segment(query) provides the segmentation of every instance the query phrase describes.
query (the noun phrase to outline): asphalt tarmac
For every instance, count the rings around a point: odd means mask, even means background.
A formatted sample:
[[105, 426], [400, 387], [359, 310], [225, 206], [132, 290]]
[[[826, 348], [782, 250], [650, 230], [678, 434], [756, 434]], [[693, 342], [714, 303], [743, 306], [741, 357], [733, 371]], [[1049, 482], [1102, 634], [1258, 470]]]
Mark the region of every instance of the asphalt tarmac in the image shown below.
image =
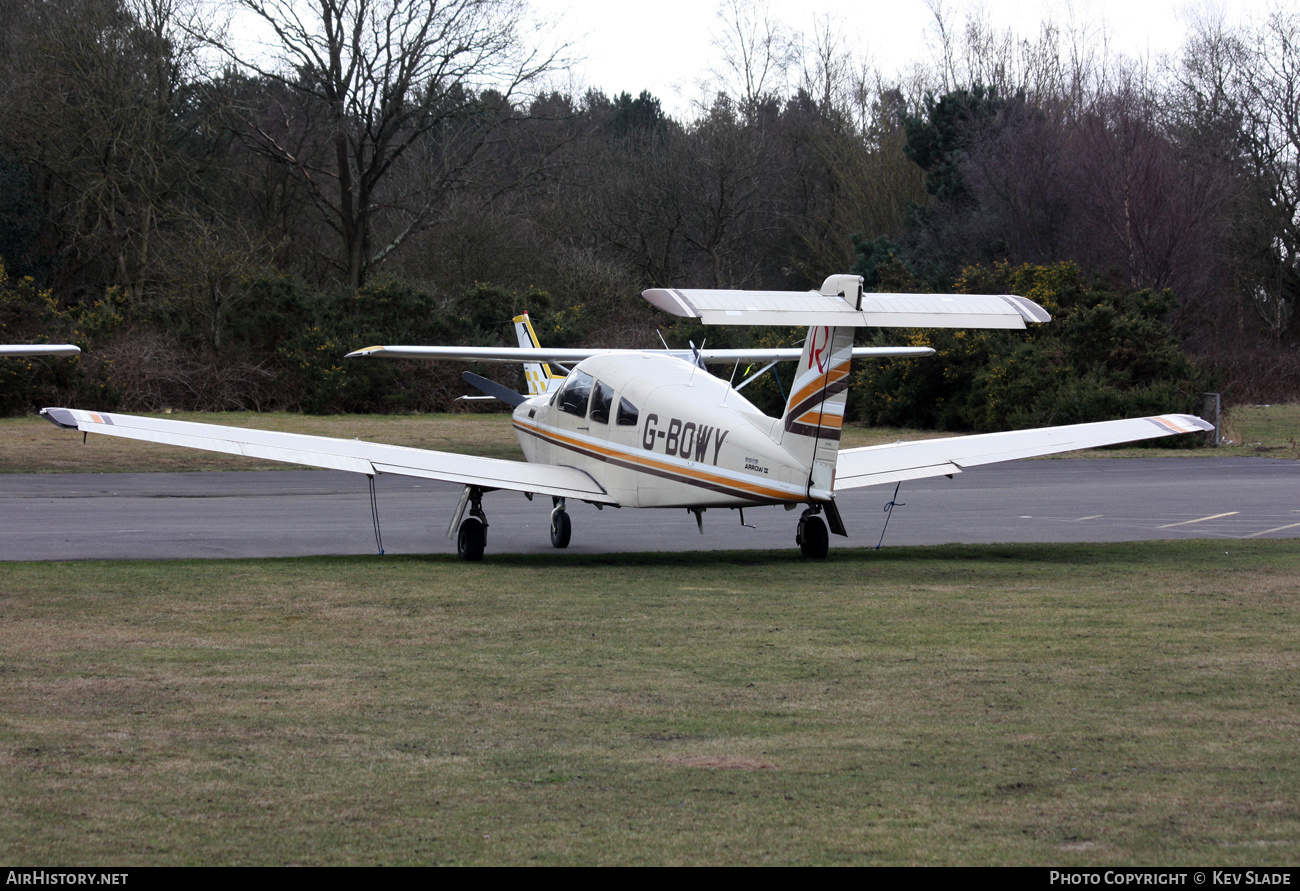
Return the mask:
[[[847, 490], [836, 496], [850, 537], [831, 536], [831, 547], [875, 547], [884, 531], [884, 547], [947, 543], [1087, 542], [1196, 538], [1300, 538], [1300, 462], [1260, 458], [1192, 458], [1067, 459], [1022, 461], [973, 469], [957, 476], [903, 483], [892, 514], [883, 509], [894, 497], [894, 486]], [[200, 473], [0, 475], [0, 561], [259, 557], [377, 553], [366, 478], [342, 472], [292, 470]], [[569, 553], [793, 548], [798, 512], [774, 507], [746, 509], [742, 528], [737, 510], [713, 509], [704, 514], [704, 535], [699, 533], [693, 516], [683, 510], [597, 509], [581, 503], [568, 505], [574, 528]], [[461, 490], [455, 485], [382, 475], [375, 483], [385, 553], [455, 553], [455, 543], [445, 535]], [[550, 500], [494, 491], [483, 502], [490, 526], [486, 553], [554, 553], [548, 537]]]

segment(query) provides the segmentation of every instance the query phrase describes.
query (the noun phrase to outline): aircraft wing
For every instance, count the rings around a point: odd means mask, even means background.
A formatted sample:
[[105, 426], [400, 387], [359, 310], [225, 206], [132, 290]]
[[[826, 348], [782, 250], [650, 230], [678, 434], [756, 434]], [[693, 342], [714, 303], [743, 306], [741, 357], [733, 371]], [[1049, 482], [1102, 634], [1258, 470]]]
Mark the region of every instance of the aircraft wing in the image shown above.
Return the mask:
[[81, 352], [79, 347], [69, 344], [40, 344], [28, 345], [0, 344], [0, 357], [51, 356], [67, 356], [76, 355]]
[[44, 408], [40, 415], [60, 427], [126, 438], [370, 475], [385, 473], [434, 479], [492, 489], [503, 489], [576, 499], [601, 504], [618, 504], [588, 474], [572, 467], [536, 464], [343, 439], [62, 408]]
[[1016, 295], [862, 294], [859, 308], [840, 297], [816, 292], [668, 289], [649, 289], [641, 295], [653, 305], [673, 315], [699, 319], [706, 324], [800, 326], [993, 328], [1024, 329], [1027, 322], [1049, 322], [1051, 316], [1033, 301]]
[[[593, 356], [645, 353], [659, 354], [666, 353], [691, 361], [693, 353], [689, 350], [636, 350], [569, 348], [544, 348], [440, 346], [400, 346], [373, 346], [349, 353], [346, 358], [364, 358], [369, 357], [527, 363], [545, 362], [574, 363]], [[742, 361], [759, 362], [798, 360], [802, 354], [802, 347], [786, 348], [724, 349], [703, 349], [698, 351], [705, 362], [726, 363]], [[918, 358], [933, 355], [935, 351], [928, 347], [854, 347], [853, 359]]]
[[959, 473], [967, 467], [1185, 433], [1211, 430], [1214, 426], [1195, 416], [1172, 414], [1159, 416], [899, 443], [839, 451], [834, 488], [844, 489]]
[[449, 346], [378, 345], [360, 349], [346, 354], [345, 358], [382, 358], [529, 363], [546, 362], [550, 361], [575, 363], [591, 356], [636, 351], [591, 349]]

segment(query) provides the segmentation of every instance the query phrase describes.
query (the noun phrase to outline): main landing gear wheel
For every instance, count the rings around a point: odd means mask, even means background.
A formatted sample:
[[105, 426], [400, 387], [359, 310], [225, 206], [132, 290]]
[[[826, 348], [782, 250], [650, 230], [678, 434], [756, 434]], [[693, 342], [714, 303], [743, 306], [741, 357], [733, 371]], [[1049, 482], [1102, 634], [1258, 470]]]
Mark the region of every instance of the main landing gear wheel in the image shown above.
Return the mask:
[[566, 548], [570, 542], [571, 534], [571, 522], [565, 509], [561, 506], [552, 510], [550, 522], [550, 537], [553, 547], [562, 549]]
[[471, 516], [463, 519], [459, 527], [457, 541], [457, 550], [459, 558], [468, 561], [480, 561], [484, 552], [486, 541], [486, 525], [477, 517]]
[[823, 520], [818, 516], [811, 514], [805, 514], [800, 520], [797, 533], [796, 540], [800, 547], [802, 556], [811, 559], [823, 559], [828, 555], [829, 547], [829, 533]]

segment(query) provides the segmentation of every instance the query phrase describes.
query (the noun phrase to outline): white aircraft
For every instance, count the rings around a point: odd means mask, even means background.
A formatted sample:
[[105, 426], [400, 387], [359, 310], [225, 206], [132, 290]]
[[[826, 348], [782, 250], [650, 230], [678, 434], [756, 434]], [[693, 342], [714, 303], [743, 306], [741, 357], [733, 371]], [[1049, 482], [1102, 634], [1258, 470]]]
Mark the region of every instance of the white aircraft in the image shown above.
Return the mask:
[[[654, 351], [543, 349], [529, 331], [529, 347], [511, 348], [378, 346], [348, 355], [536, 363], [576, 362], [559, 386], [548, 370], [538, 375], [527, 396], [467, 372], [465, 378], [484, 392], [512, 405], [514, 426], [526, 463], [372, 443], [61, 408], [45, 408], [41, 414], [59, 427], [367, 474], [393, 473], [462, 483], [465, 487], [446, 534], [456, 535], [458, 555], [470, 561], [482, 558], [488, 526], [481, 497], [497, 488], [551, 497], [550, 543], [561, 549], [570, 543], [569, 498], [603, 507], [686, 508], [703, 531], [703, 512], [713, 507], [745, 509], [769, 504], [802, 509], [795, 539], [805, 557], [825, 557], [830, 533], [848, 535], [834, 501], [836, 490], [958, 473], [982, 464], [1210, 429], [1205, 421], [1189, 415], [1169, 415], [839, 450], [851, 360], [856, 356], [921, 356], [934, 352], [924, 348], [853, 348], [853, 329], [861, 326], [1019, 328], [1051, 319], [1035, 302], [1013, 295], [864, 294], [859, 276], [829, 276], [818, 293], [655, 289], [642, 293], [650, 303], [673, 314], [713, 324], [810, 324], [803, 349]], [[767, 417], [730, 384], [702, 370], [703, 362], [773, 362], [798, 358], [799, 365], [782, 417]]]
[[0, 357], [58, 356], [65, 356], [76, 355], [81, 352], [78, 346], [67, 344], [38, 344], [32, 345], [0, 344]]

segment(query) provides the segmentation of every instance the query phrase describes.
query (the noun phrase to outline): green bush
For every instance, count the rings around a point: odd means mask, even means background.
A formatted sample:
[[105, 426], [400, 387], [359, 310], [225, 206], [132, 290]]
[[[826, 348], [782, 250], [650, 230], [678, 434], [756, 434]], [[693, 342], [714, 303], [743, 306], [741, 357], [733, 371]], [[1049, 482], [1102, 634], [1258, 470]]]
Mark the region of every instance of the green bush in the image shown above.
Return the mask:
[[105, 298], [92, 304], [68, 308], [61, 307], [50, 291], [37, 288], [30, 277], [12, 279], [0, 259], [0, 343], [73, 343], [83, 348], [82, 356], [63, 357], [0, 358], [0, 415], [8, 416], [30, 413], [50, 405], [73, 405], [84, 402], [111, 408], [118, 403], [117, 394], [109, 379], [110, 368], [94, 354], [93, 345], [111, 336], [122, 322], [112, 292]]
[[857, 372], [851, 395], [855, 416], [870, 423], [956, 431], [988, 431], [1076, 423], [1191, 410], [1199, 394], [1212, 386], [1210, 379], [1179, 350], [1164, 320], [1176, 305], [1170, 293], [1145, 290], [1127, 294], [1088, 286], [1075, 265], [1063, 263], [1046, 266], [1001, 264], [967, 269], [955, 286], [960, 293], [1015, 293], [1033, 299], [1051, 313], [1053, 321], [1018, 332], [948, 329], [883, 333], [876, 341], [933, 346], [938, 353], [929, 359], [876, 362]]
[[[247, 325], [249, 347], [272, 352], [279, 375], [278, 387], [283, 405], [312, 413], [446, 410], [454, 396], [466, 389], [459, 377], [464, 368], [460, 363], [378, 360], [344, 360], [345, 353], [371, 345], [516, 345], [511, 319], [527, 308], [546, 317], [550, 299], [542, 292], [517, 293], [489, 285], [478, 285], [452, 298], [443, 298], [400, 280], [379, 280], [352, 294], [305, 294], [277, 285], [270, 288]], [[478, 369], [483, 373], [504, 376], [508, 385], [519, 386], [517, 368]], [[538, 333], [548, 345], [564, 343], [553, 326]], [[281, 332], [264, 340], [262, 332]]]

